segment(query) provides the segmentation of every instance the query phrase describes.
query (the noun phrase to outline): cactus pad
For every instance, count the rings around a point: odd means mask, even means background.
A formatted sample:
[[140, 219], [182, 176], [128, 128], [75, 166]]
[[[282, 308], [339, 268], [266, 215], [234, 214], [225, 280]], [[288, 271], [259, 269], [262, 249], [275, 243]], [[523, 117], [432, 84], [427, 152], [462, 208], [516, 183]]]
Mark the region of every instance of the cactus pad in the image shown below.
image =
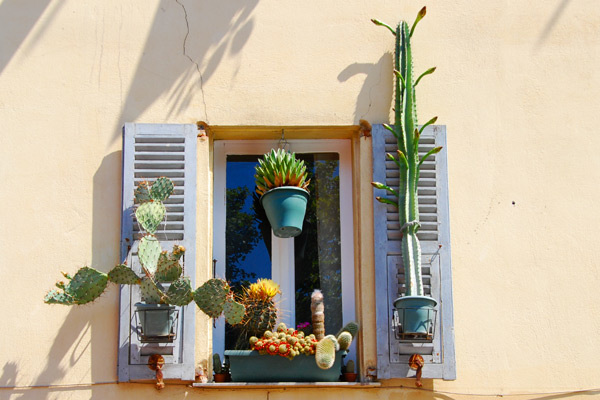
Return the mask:
[[337, 342], [333, 336], [329, 335], [320, 340], [317, 344], [316, 347], [315, 359], [318, 367], [322, 369], [328, 369], [332, 367], [335, 361], [335, 351], [336, 353]]
[[162, 286], [149, 277], [144, 277], [140, 284], [140, 289], [142, 297], [142, 300], [148, 304], [158, 304], [163, 302], [164, 292]]
[[160, 202], [164, 201], [172, 194], [174, 187], [173, 182], [168, 178], [164, 177], [160, 177], [153, 183], [150, 192], [150, 196], [155, 200]]
[[148, 201], [138, 206], [135, 212], [136, 219], [141, 225], [144, 230], [152, 234], [154, 234], [159, 225], [163, 220], [165, 216], [166, 211], [165, 207], [163, 203], [159, 201]]
[[231, 297], [226, 300], [223, 311], [227, 322], [231, 325], [235, 325], [241, 323], [244, 317], [246, 309], [243, 305], [237, 302]]
[[51, 289], [44, 298], [44, 302], [47, 304], [53, 304], [72, 305], [76, 304], [73, 298], [69, 295], [63, 291], [59, 291], [55, 289]]
[[162, 250], [161, 246], [157, 238], [151, 235], [145, 235], [140, 241], [138, 250], [138, 254], [139, 260], [143, 267], [147, 270], [150, 275], [156, 273], [157, 263]]
[[166, 299], [167, 303], [170, 304], [180, 306], [184, 306], [190, 303], [193, 299], [193, 294], [191, 284], [189, 277], [181, 277], [172, 283], [169, 287], [166, 294], [167, 298]]
[[200, 309], [210, 317], [213, 318], [218, 318], [221, 314], [230, 289], [229, 285], [224, 280], [218, 279], [210, 279], [195, 291], [193, 296], [194, 300]]
[[118, 284], [138, 284], [142, 281], [133, 270], [126, 265], [121, 264], [114, 267], [108, 274], [108, 279], [112, 282]]
[[149, 185], [147, 181], [143, 181], [138, 185], [134, 191], [134, 202], [137, 204], [141, 204], [149, 201], [152, 199], [150, 195]]
[[348, 350], [352, 342], [352, 337], [351, 333], [347, 331], [343, 331], [338, 335], [337, 340], [339, 344], [340, 349], [343, 350]]
[[161, 253], [159, 257], [155, 274], [155, 279], [160, 282], [171, 282], [177, 280], [181, 275], [183, 271], [182, 267], [180, 264], [179, 260], [185, 251], [185, 247], [181, 246], [175, 245], [171, 254], [169, 254], [165, 251]]
[[[57, 283], [57, 287], [63, 291], [54, 289], [47, 293], [44, 300], [48, 304], [80, 305], [88, 303], [94, 300], [102, 294], [106, 287], [108, 282], [108, 275], [89, 267], [83, 267], [72, 277], [66, 285], [62, 282]], [[71, 277], [65, 274], [65, 277], [69, 278]]]

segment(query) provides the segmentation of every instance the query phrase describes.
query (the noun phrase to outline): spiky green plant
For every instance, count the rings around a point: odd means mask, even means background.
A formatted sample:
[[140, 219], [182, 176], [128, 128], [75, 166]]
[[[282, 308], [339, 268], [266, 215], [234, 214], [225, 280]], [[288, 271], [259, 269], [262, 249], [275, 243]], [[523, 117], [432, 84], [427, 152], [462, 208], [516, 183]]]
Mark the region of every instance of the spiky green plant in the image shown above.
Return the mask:
[[418, 23], [427, 14], [424, 6], [418, 14], [416, 20], [410, 28], [406, 21], [400, 21], [395, 30], [383, 22], [373, 19], [372, 23], [387, 28], [395, 37], [394, 73], [395, 77], [395, 101], [394, 105], [395, 117], [394, 126], [384, 125], [387, 130], [391, 131], [397, 140], [398, 149], [396, 155], [387, 154], [388, 158], [397, 164], [399, 171], [399, 186], [397, 190], [379, 182], [371, 183], [375, 188], [385, 190], [396, 198], [376, 197], [379, 202], [392, 205], [398, 209], [402, 238], [402, 254], [405, 271], [407, 296], [424, 296], [421, 266], [421, 251], [417, 233], [419, 229], [418, 192], [418, 184], [421, 164], [430, 156], [440, 151], [442, 147], [436, 147], [419, 159], [418, 150], [419, 138], [425, 127], [436, 122], [436, 116], [419, 128], [417, 122], [415, 88], [423, 77], [434, 72], [435, 68], [431, 68], [424, 72], [415, 80], [413, 73], [413, 59], [411, 45], [411, 38]]
[[[160, 242], [154, 234], [166, 216], [166, 209], [163, 202], [172, 194], [174, 186], [171, 180], [162, 176], [152, 183], [142, 181], [134, 191], [136, 207], [135, 216], [144, 233], [138, 244], [138, 258], [142, 267], [142, 276], [138, 276], [130, 267], [124, 264], [117, 265], [107, 274], [88, 267], [81, 268], [74, 276], [62, 273], [69, 283], [57, 282], [57, 289], [50, 290], [43, 301], [50, 304], [77, 305], [89, 303], [101, 295], [109, 282], [121, 284], [139, 285], [143, 301], [150, 303], [169, 304], [183, 307], [194, 300], [200, 309], [211, 317], [216, 318], [224, 312], [227, 320], [233, 325], [241, 321], [245, 310], [243, 305], [234, 301], [229, 285], [225, 281], [218, 279], [211, 279], [194, 291], [189, 277], [183, 276], [181, 259], [185, 251], [184, 246], [174, 245], [172, 252], [163, 251]], [[169, 282], [168, 290], [162, 285]]]
[[236, 349], [247, 349], [249, 346], [249, 338], [253, 336], [261, 336], [266, 331], [273, 331], [276, 323], [278, 311], [274, 301], [274, 297], [281, 292], [278, 284], [269, 279], [259, 279], [257, 282], [244, 289], [239, 302], [245, 306], [245, 312], [238, 328], [239, 335], [235, 345]]
[[304, 161], [299, 160], [295, 157], [295, 153], [291, 153], [283, 149], [272, 150], [265, 154], [262, 159], [258, 160], [259, 164], [255, 167], [256, 173], [255, 172], [256, 192], [261, 196], [273, 188], [285, 186], [292, 186], [301, 188], [307, 190], [310, 180], [307, 175], [306, 168]]

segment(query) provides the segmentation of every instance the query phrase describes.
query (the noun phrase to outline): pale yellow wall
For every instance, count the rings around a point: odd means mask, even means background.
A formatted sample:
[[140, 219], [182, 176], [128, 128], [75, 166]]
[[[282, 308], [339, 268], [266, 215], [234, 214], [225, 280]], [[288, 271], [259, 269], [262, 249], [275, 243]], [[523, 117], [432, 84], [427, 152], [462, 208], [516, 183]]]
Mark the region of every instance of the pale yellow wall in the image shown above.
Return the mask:
[[[196, 65], [183, 55], [186, 22], [183, 8], [176, 1], [56, 0], [2, 0], [0, 4], [0, 270], [5, 319], [0, 336], [0, 386], [21, 387], [13, 390], [0, 389], [0, 398], [69, 399], [144, 398], [156, 395], [152, 386], [139, 384], [91, 386], [87, 384], [116, 381], [117, 318], [118, 296], [114, 286], [94, 304], [75, 308], [43, 305], [42, 298], [62, 271], [73, 271], [85, 264], [107, 271], [118, 259], [121, 157], [120, 129], [124, 122], [190, 123], [202, 119], [213, 125], [353, 125], [362, 117], [374, 123], [388, 122], [391, 97], [391, 35], [368, 22], [373, 16], [394, 24], [400, 18], [412, 19], [422, 4], [411, 1], [178, 1], [185, 5], [190, 30], [185, 49]], [[457, 381], [426, 381], [426, 387], [441, 392], [495, 394], [567, 391], [600, 387], [600, 321], [597, 228], [600, 222], [596, 199], [600, 194], [600, 136], [596, 131], [600, 89], [600, 6], [596, 0], [466, 1], [429, 1], [427, 15], [413, 38], [417, 72], [436, 64], [438, 71], [420, 84], [419, 109], [422, 121], [439, 114], [438, 123], [447, 125], [457, 366]], [[211, 168], [208, 140], [199, 146], [199, 258], [210, 259]], [[205, 391], [170, 386], [165, 394], [172, 398], [215, 398], [284, 399], [314, 397], [315, 391]], [[448, 393], [415, 393], [397, 388], [317, 392], [324, 398], [468, 398]], [[360, 272], [369, 286], [369, 239], [362, 236], [364, 263]], [[207, 348], [209, 341], [202, 331], [209, 321], [199, 320], [198, 349]], [[356, 169], [368, 170], [368, 155], [362, 154]], [[408, 381], [391, 381], [386, 385], [413, 385]], [[365, 314], [364, 326], [373, 328], [373, 320]], [[67, 385], [63, 387], [27, 389], [46, 385]], [[365, 197], [371, 194], [362, 181]], [[368, 297], [363, 310], [371, 308]], [[199, 270], [199, 279], [209, 272]]]

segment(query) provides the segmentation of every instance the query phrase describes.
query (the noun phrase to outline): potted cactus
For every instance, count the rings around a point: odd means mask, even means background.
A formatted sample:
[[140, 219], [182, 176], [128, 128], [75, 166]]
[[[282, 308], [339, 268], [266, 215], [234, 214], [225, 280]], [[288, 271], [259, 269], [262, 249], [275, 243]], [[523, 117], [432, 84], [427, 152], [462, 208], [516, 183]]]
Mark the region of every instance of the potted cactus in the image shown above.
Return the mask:
[[424, 295], [421, 267], [421, 251], [417, 233], [419, 229], [418, 184], [421, 164], [430, 156], [440, 151], [441, 147], [434, 148], [420, 159], [418, 153], [419, 137], [425, 127], [435, 122], [437, 116], [418, 128], [416, 108], [415, 88], [423, 77], [434, 72], [435, 68], [428, 69], [417, 78], [413, 75], [413, 67], [411, 45], [411, 38], [418, 23], [426, 14], [426, 8], [423, 6], [411, 28], [406, 21], [401, 21], [395, 29], [378, 20], [371, 20], [377, 25], [387, 28], [395, 37], [394, 73], [395, 77], [395, 121], [393, 126], [383, 125], [396, 137], [398, 149], [395, 155], [387, 154], [388, 158], [397, 164], [399, 171], [399, 188], [393, 188], [379, 182], [371, 183], [375, 188], [387, 191], [392, 197], [375, 197], [380, 202], [392, 205], [398, 209], [402, 238], [402, 254], [406, 283], [406, 294], [394, 301], [402, 337], [432, 339], [433, 317], [437, 303], [435, 299]]
[[229, 371], [229, 365], [226, 359], [222, 364], [220, 356], [217, 352], [213, 356], [213, 362], [214, 382], [219, 383], [227, 382], [231, 381], [231, 377]]
[[[335, 335], [325, 335], [323, 323], [322, 338], [315, 334], [305, 335], [303, 331], [287, 327], [284, 323], [279, 323], [274, 330], [277, 311], [271, 299], [278, 291], [278, 285], [269, 280], [260, 280], [246, 289], [241, 303], [246, 306], [246, 314], [242, 322], [237, 326], [245, 328], [245, 334], [250, 333], [255, 336], [240, 336], [240, 340], [245, 339], [248, 350], [226, 350], [225, 355], [229, 358], [231, 375], [233, 382], [287, 382], [338, 381], [341, 373], [342, 360], [358, 331], [358, 325], [353, 322], [347, 324]], [[322, 307], [310, 307], [313, 313], [322, 314]], [[321, 294], [319, 305], [323, 303]]]
[[355, 382], [357, 378], [357, 374], [355, 371], [355, 365], [353, 360], [349, 360], [345, 366], [342, 373], [342, 380], [346, 382]]
[[135, 304], [139, 319], [141, 341], [168, 342], [173, 341], [175, 320], [177, 313], [176, 306], [185, 306], [194, 300], [200, 309], [212, 318], [216, 318], [223, 312], [230, 324], [238, 324], [244, 315], [244, 306], [235, 301], [227, 283], [219, 279], [210, 279], [194, 291], [189, 277], [183, 276], [183, 268], [180, 261], [186, 249], [182, 246], [175, 245], [170, 253], [162, 250], [161, 244], [155, 235], [157, 229], [165, 217], [166, 211], [163, 202], [173, 193], [173, 182], [164, 176], [151, 183], [143, 182], [135, 189], [136, 218], [143, 231], [138, 247], [137, 255], [140, 262], [142, 277], [125, 264], [116, 265], [108, 274], [89, 267], [83, 267], [73, 276], [63, 273], [68, 282], [57, 282], [57, 289], [50, 290], [43, 300], [49, 304], [78, 305], [89, 303], [99, 297], [104, 291], [109, 281], [119, 284], [139, 285], [142, 302]]
[[266, 213], [274, 233], [276, 237], [286, 238], [298, 236], [302, 231], [302, 224], [304, 219], [309, 194], [307, 188], [310, 182], [307, 176], [306, 167], [303, 161], [296, 158], [294, 153], [290, 153], [283, 149], [277, 149], [265, 154], [255, 169], [256, 192], [261, 196], [260, 201]]

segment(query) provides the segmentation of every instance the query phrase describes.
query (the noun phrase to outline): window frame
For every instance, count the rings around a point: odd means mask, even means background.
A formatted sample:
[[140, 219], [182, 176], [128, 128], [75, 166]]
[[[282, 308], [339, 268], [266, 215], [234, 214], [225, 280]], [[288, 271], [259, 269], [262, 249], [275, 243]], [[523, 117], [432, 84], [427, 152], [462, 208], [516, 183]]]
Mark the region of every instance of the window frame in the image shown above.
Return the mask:
[[[352, 143], [350, 139], [292, 139], [287, 141], [290, 145], [290, 150], [299, 153], [339, 153], [340, 170], [340, 234], [342, 245], [341, 253], [342, 261], [342, 274], [343, 324], [356, 319], [355, 301], [356, 297], [355, 287], [354, 212]], [[213, 259], [217, 260], [214, 273], [216, 277], [225, 277], [225, 262], [218, 262], [225, 259], [225, 246], [226, 200], [225, 196], [226, 178], [226, 160], [228, 154], [262, 154], [272, 148], [277, 148], [278, 140], [261, 139], [263, 140], [213, 140]], [[293, 241], [273, 237], [273, 258], [282, 261], [293, 262]], [[293, 277], [290, 270], [273, 270], [273, 279], [280, 283], [283, 294], [295, 292]], [[224, 350], [224, 327], [225, 323], [222, 318], [215, 321], [213, 332], [213, 352], [222, 354]], [[348, 356], [356, 360], [356, 345]], [[279, 243], [279, 251], [275, 251], [276, 243]]]

